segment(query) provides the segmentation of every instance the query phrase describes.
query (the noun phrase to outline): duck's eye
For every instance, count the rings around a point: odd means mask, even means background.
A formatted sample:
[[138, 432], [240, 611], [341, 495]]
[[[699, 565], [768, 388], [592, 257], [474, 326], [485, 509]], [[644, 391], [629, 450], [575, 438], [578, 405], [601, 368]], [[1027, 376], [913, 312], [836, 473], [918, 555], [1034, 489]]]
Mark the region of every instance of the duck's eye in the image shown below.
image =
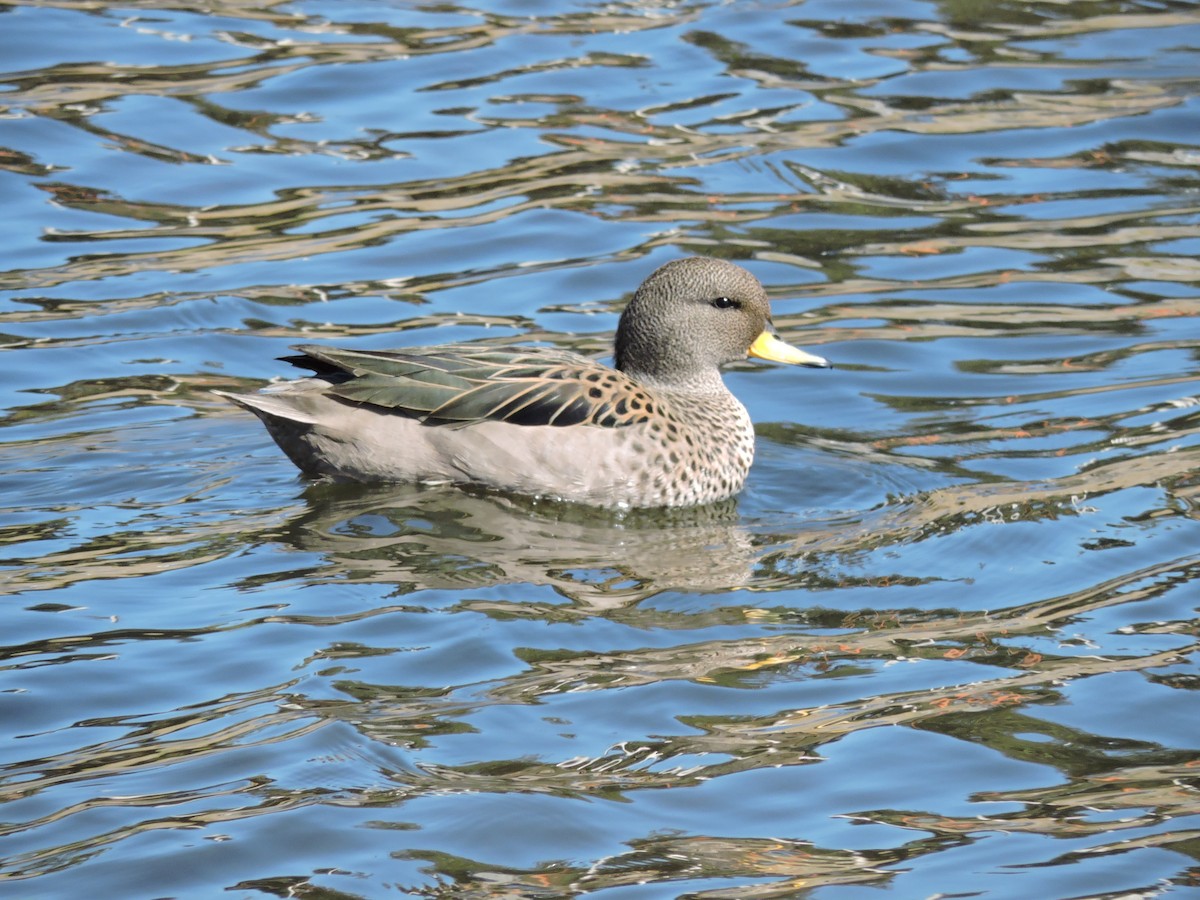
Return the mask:
[[729, 297], [722, 296], [714, 299], [710, 302], [713, 306], [719, 309], [730, 309], [740, 307], [740, 303], [737, 301]]

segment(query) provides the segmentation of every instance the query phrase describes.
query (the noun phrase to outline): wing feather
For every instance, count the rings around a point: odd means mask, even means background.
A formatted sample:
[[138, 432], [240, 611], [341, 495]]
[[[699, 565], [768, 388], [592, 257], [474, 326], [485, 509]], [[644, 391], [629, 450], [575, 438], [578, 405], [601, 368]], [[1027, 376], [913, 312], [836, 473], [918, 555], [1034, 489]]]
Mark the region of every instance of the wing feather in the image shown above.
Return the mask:
[[628, 411], [617, 416], [613, 410], [630, 410], [621, 400], [644, 395], [643, 389], [622, 373], [575, 354], [551, 348], [482, 346], [468, 344], [389, 351], [358, 351], [306, 345], [297, 347], [298, 355], [284, 358], [290, 363], [310, 370], [330, 383], [327, 393], [348, 402], [369, 405], [396, 414], [412, 417], [430, 425], [461, 427], [483, 421], [499, 421], [528, 426], [552, 426], [593, 425], [603, 427], [619, 427], [648, 419], [644, 412]]

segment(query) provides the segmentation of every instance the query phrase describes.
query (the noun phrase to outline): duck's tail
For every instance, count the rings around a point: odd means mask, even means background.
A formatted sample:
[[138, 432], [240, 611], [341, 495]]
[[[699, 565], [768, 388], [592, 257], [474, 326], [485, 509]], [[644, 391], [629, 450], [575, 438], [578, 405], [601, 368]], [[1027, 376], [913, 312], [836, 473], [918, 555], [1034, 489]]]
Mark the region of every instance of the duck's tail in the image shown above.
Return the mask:
[[304, 395], [297, 392], [283, 390], [282, 385], [274, 390], [270, 387], [253, 394], [239, 394], [218, 390], [211, 392], [231, 401], [239, 406], [252, 412], [265, 422], [269, 426], [280, 420], [296, 424], [315, 425], [319, 422], [311, 413], [304, 410], [302, 402], [295, 402]]

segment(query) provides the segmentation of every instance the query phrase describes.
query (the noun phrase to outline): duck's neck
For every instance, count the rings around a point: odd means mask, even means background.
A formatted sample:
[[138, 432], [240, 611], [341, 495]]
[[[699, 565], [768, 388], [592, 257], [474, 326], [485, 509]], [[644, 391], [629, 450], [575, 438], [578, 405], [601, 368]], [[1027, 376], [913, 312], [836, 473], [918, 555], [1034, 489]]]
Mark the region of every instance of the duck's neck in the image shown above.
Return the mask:
[[658, 392], [682, 396], [709, 397], [730, 395], [719, 370], [713, 368], [691, 372], [683, 377], [674, 372], [670, 378], [663, 378], [652, 372], [639, 371], [636, 367], [622, 370], [641, 384]]

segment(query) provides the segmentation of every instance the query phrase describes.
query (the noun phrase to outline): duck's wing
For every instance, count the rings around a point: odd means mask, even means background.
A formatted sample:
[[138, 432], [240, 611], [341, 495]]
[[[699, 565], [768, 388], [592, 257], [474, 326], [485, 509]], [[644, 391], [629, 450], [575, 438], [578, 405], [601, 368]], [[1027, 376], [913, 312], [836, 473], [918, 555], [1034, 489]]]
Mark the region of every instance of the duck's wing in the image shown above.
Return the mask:
[[460, 427], [484, 421], [498, 421], [527, 426], [582, 426], [621, 427], [648, 421], [656, 412], [656, 403], [646, 390], [623, 373], [572, 353], [549, 348], [488, 346], [461, 344], [388, 351], [358, 351], [306, 345], [296, 347], [298, 355], [283, 358], [290, 363], [311, 370], [331, 383], [324, 393], [340, 399], [415, 418], [429, 425]]

